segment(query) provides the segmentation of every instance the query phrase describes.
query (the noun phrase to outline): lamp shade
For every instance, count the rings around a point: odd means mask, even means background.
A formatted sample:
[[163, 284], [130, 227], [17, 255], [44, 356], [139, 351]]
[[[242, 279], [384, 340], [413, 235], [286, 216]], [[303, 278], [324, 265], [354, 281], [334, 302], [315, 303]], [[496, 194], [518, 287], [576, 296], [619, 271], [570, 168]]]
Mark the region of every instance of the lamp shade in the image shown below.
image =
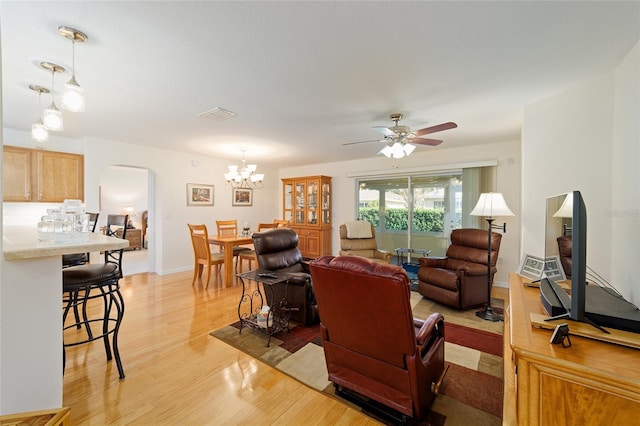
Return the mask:
[[566, 196], [561, 206], [553, 215], [553, 217], [558, 218], [573, 218], [573, 193], [566, 194]]
[[482, 193], [475, 207], [470, 213], [470, 215], [475, 216], [493, 217], [498, 216], [514, 216], [513, 212], [508, 207], [501, 193]]

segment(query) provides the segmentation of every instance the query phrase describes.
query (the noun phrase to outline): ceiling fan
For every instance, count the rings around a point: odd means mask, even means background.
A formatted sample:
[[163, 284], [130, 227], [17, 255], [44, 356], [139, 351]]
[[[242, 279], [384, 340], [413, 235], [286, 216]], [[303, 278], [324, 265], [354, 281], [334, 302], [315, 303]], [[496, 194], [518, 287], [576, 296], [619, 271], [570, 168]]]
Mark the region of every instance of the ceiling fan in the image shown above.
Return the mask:
[[384, 139], [346, 143], [342, 146], [379, 141], [386, 144], [378, 153], [386, 156], [390, 158], [399, 158], [410, 155], [416, 147], [415, 144], [435, 146], [441, 144], [442, 140], [423, 138], [421, 136], [446, 130], [456, 128], [458, 124], [451, 122], [444, 123], [437, 125], [428, 127], [412, 132], [408, 126], [398, 125], [398, 122], [403, 118], [403, 114], [399, 113], [392, 113], [389, 118], [396, 124], [392, 127], [376, 126], [372, 128], [384, 136]]

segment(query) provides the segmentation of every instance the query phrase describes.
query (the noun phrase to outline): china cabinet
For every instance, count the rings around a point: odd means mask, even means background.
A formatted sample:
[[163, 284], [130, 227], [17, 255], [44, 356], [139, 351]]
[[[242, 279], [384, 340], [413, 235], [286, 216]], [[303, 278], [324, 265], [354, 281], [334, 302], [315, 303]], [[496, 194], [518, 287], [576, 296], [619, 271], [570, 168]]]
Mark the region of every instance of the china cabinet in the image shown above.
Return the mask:
[[299, 248], [303, 256], [309, 258], [315, 258], [319, 256], [331, 254], [331, 177], [320, 175], [282, 179], [283, 187], [283, 218], [288, 221], [290, 227], [297, 232], [299, 240]]
[[4, 201], [28, 202], [62, 202], [66, 199], [84, 199], [84, 155], [7, 146], [3, 146], [3, 195]]

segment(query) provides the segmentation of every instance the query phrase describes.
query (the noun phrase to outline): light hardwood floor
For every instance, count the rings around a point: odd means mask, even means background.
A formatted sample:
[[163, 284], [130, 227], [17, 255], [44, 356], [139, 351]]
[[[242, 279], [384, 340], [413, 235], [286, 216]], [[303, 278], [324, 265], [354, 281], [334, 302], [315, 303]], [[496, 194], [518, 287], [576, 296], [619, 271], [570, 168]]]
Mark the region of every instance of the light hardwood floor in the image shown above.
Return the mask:
[[[145, 273], [125, 277], [120, 283], [126, 302], [126, 311], [120, 333], [120, 347], [126, 378], [120, 382], [115, 362], [106, 362], [103, 344], [99, 341], [67, 349], [63, 404], [70, 407], [72, 425], [114, 425], [198, 425], [215, 424], [372, 425], [378, 423], [343, 404], [308, 387], [210, 336], [209, 332], [237, 320], [237, 304], [242, 290], [237, 283], [231, 288], [222, 288], [220, 276], [214, 277], [206, 291], [201, 282], [191, 285], [192, 271], [167, 276]], [[505, 298], [504, 292], [496, 297]]]
[[126, 378], [120, 382], [115, 362], [106, 362], [104, 348], [100, 341], [67, 349], [67, 362], [64, 380], [63, 404], [71, 408], [72, 424], [158, 425], [253, 424], [303, 424], [307, 425], [348, 424], [368, 425], [377, 423], [345, 405], [308, 387], [210, 336], [209, 332], [237, 320], [237, 304], [242, 290], [237, 284], [230, 288], [221, 288], [220, 276], [213, 278], [207, 291], [199, 281], [192, 287], [192, 271], [164, 276], [145, 273], [125, 277], [121, 282], [126, 308], [119, 342]]

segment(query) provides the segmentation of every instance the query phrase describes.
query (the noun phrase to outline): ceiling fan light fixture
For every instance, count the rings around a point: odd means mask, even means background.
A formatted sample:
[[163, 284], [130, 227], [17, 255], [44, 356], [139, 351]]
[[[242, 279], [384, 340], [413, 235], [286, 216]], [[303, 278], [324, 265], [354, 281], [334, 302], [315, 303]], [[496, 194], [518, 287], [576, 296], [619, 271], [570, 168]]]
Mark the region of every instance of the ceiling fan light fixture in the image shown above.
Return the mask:
[[403, 145], [403, 149], [406, 156], [408, 156], [415, 150], [416, 146], [412, 144], [408, 143], [406, 143]]

